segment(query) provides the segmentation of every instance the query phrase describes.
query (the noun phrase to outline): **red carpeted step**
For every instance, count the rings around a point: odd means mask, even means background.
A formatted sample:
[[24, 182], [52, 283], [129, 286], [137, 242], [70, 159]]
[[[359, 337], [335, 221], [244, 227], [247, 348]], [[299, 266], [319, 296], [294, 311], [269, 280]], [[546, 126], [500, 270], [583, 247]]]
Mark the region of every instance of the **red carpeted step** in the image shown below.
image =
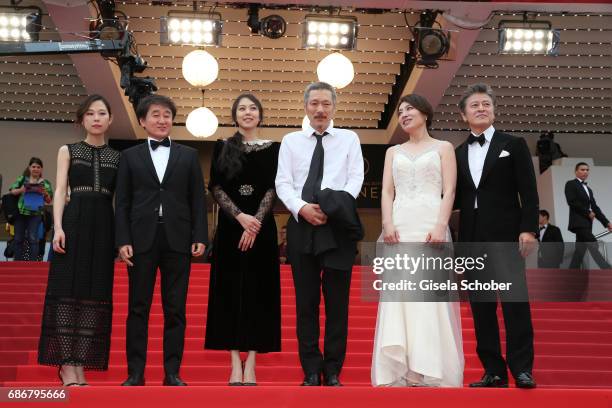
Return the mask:
[[[612, 386], [612, 371], [570, 370], [536, 369], [534, 375], [540, 384], [573, 384], [577, 387], [592, 385], [607, 385]], [[187, 382], [192, 378], [198, 381], [212, 381], [216, 382], [223, 381], [229, 375], [229, 365], [224, 365], [186, 366], [181, 367], [181, 375]], [[272, 367], [258, 366], [257, 375], [259, 381], [273, 381], [277, 379], [299, 382], [303, 377], [303, 372], [297, 364], [289, 366], [276, 366]], [[16, 380], [39, 381], [44, 381], [56, 375], [56, 370], [51, 367], [43, 367], [36, 365], [24, 365], [17, 368]], [[127, 374], [127, 365], [113, 365], [106, 372], [92, 371], [88, 372], [88, 380], [93, 384], [99, 380], [115, 380], [119, 383]], [[368, 383], [370, 376], [370, 366], [366, 367], [347, 367], [342, 370], [342, 380], [347, 386], [354, 382], [361, 383]], [[163, 366], [148, 364], [144, 376], [152, 379], [162, 379], [164, 374]], [[467, 368], [465, 372], [465, 383], [477, 380], [482, 374], [482, 368]]]
[[[532, 303], [536, 341], [535, 375], [541, 387], [612, 387], [612, 360], [612, 303]], [[0, 267], [0, 381], [14, 379], [10, 384], [55, 384], [55, 369], [35, 365], [43, 296], [46, 285], [48, 265], [41, 263], [8, 263]], [[188, 326], [182, 375], [193, 385], [224, 384], [229, 371], [228, 352], [202, 351], [209, 276], [209, 264], [193, 264], [190, 280], [190, 294], [188, 300]], [[358, 268], [354, 271], [351, 291], [350, 326], [345, 367], [342, 377], [345, 384], [368, 385], [377, 303], [361, 301], [361, 277], [365, 272]], [[300, 382], [302, 375], [296, 351], [294, 295], [290, 269], [283, 266], [281, 274], [282, 296], [283, 352], [258, 356], [258, 381], [262, 384], [279, 384], [294, 385]], [[127, 310], [127, 272], [124, 264], [116, 264], [114, 323], [109, 373], [91, 373], [88, 378], [92, 384], [117, 384], [125, 378], [125, 321]], [[148, 383], [159, 382], [162, 373], [161, 360], [163, 316], [161, 312], [158, 283], [150, 323]], [[472, 322], [468, 305], [464, 303], [461, 307], [464, 332], [464, 347], [466, 355], [465, 382], [477, 380], [483, 372], [476, 357]], [[530, 271], [529, 278], [535, 288], [545, 287], [549, 273]], [[569, 276], [566, 271], [558, 271], [564, 276]]]
[[[323, 387], [318, 388], [273, 386], [265, 387], [229, 387], [225, 386], [205, 387], [127, 387], [112, 386], [110, 387], [80, 387], [69, 390], [71, 404], [78, 407], [96, 408], [119, 407], [165, 407], [179, 405], [187, 407], [196, 406], [221, 407], [245, 407], [254, 408], [287, 407], [301, 408], [324, 407], [404, 407], [408, 405], [413, 407], [446, 408], [451, 404], [458, 407], [477, 407], [493, 405], [497, 408], [503, 408], [555, 406], [561, 407], [582, 406], [593, 408], [608, 408], [612, 391], [606, 390], [551, 390], [543, 389], [530, 391], [493, 389], [489, 390], [459, 389], [422, 389], [354, 387], [331, 388]], [[20, 403], [20, 406], [37, 406], [37, 403]], [[55, 403], [60, 407], [66, 403]]]
[[[612, 367], [612, 357], [564, 355], [545, 355], [549, 351], [544, 351], [536, 356], [535, 365], [537, 369], [559, 369], [563, 370], [580, 369], [606, 370]], [[200, 348], [185, 351], [182, 366], [229, 365], [229, 353], [225, 351], [204, 350]], [[286, 350], [282, 352], [261, 354], [257, 357], [257, 364], [261, 367], [269, 367], [291, 365], [299, 365], [298, 355], [293, 351]], [[2, 351], [0, 357], [3, 365], [19, 364], [24, 365], [37, 365], [37, 352], [33, 351], [25, 353], [8, 352]], [[357, 352], [349, 350], [346, 358], [344, 367], [369, 367], [371, 363], [371, 350], [364, 352]], [[125, 351], [121, 349], [116, 349], [111, 352], [110, 366], [123, 364], [125, 360]], [[163, 352], [158, 350], [148, 352], [148, 364], [157, 365], [163, 365]], [[479, 368], [478, 358], [473, 349], [465, 354], [465, 365], [469, 368]]]
[[[585, 331], [537, 330], [536, 336], [539, 341], [554, 341], [555, 339], [566, 342], [608, 343], [612, 341], [612, 331]], [[17, 326], [5, 326], [4, 331], [8, 337], [19, 336], [33, 337], [40, 333], [40, 326], [34, 325]], [[369, 339], [374, 337], [374, 327], [357, 327], [349, 326], [349, 339]], [[186, 333], [186, 337], [204, 337], [205, 326], [192, 324], [187, 326]], [[125, 325], [117, 323], [113, 325], [113, 336], [125, 337]], [[296, 330], [294, 326], [283, 326], [281, 330], [283, 337], [295, 337]], [[150, 325], [149, 330], [150, 335], [162, 334], [163, 330], [163, 324], [157, 325]], [[463, 338], [466, 340], [474, 339], [473, 329], [464, 327], [463, 330]], [[325, 334], [324, 326], [321, 329], [321, 337]], [[499, 335], [504, 336], [504, 332], [502, 329]]]

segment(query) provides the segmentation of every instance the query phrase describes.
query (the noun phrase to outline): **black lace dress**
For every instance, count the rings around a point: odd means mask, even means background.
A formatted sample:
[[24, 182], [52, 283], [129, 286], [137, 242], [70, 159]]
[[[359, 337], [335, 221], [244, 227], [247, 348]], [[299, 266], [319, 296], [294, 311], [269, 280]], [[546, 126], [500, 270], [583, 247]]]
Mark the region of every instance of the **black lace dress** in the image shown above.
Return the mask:
[[[268, 352], [281, 351], [280, 304], [280, 270], [276, 227], [272, 209], [276, 198], [275, 183], [279, 144], [267, 141], [244, 143], [244, 158], [242, 171], [229, 181], [217, 168], [217, 161], [225, 142], [220, 140], [215, 145], [212, 161], [209, 188], [220, 207], [217, 227], [213, 243], [205, 344], [206, 349]], [[253, 215], [262, 222], [262, 227], [255, 240], [253, 247], [245, 252], [237, 248], [244, 229], [234, 217], [241, 212]]]
[[38, 362], [44, 365], [74, 365], [96, 370], [106, 370], [108, 366], [112, 320], [112, 295], [115, 252], [114, 247], [114, 219], [112, 203], [120, 154], [106, 145], [98, 147], [81, 142], [68, 145], [70, 160], [68, 176], [70, 199], [64, 210], [62, 224], [66, 237], [65, 254], [55, 253], [50, 267], [42, 321], [42, 329], [39, 345]]

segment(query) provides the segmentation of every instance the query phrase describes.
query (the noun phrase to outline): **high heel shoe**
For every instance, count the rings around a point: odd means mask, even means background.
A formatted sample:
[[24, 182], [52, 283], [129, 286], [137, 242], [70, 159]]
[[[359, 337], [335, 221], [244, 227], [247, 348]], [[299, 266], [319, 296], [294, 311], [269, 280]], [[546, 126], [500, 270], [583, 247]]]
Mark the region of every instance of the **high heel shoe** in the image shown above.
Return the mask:
[[58, 370], [58, 378], [60, 379], [61, 385], [66, 387], [71, 386], [79, 386], [80, 384], [76, 382], [72, 382], [67, 384], [65, 384], [61, 374], [61, 371], [62, 367], [60, 366]]
[[[242, 386], [245, 384], [242, 382], [229, 382], [228, 385], [231, 386]], [[243, 371], [244, 366], [244, 362], [241, 361], [242, 371]]]
[[[257, 386], [257, 383], [255, 382], [243, 382], [242, 385], [245, 386]], [[245, 361], [242, 362], [243, 379], [244, 381], [244, 375]]]

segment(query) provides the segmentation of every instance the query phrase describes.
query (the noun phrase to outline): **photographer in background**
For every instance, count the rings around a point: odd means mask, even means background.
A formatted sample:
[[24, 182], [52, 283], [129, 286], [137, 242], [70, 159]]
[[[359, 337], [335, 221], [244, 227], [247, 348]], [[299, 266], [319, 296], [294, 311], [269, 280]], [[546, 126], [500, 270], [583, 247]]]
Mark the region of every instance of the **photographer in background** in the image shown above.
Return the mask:
[[24, 175], [20, 176], [9, 188], [9, 193], [19, 197], [18, 204], [19, 213], [16, 218], [14, 223], [15, 231], [14, 246], [15, 256], [15, 261], [24, 261], [24, 242], [28, 240], [30, 257], [34, 260], [38, 259], [39, 249], [39, 232], [44, 212], [44, 205], [51, 203], [53, 192], [51, 184], [48, 180], [44, 179], [42, 174], [43, 170], [43, 165], [42, 160], [36, 157], [32, 157]]

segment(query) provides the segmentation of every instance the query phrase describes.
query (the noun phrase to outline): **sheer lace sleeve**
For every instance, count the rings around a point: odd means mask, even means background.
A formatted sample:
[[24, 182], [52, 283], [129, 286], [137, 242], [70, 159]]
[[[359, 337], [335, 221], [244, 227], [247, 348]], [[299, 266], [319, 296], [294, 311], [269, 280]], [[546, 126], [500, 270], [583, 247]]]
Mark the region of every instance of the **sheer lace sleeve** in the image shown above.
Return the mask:
[[262, 222], [266, 215], [271, 212], [273, 206], [276, 198], [276, 194], [275, 189], [270, 189], [266, 191], [266, 192], [263, 198], [260, 203], [257, 213], [255, 214], [255, 218], [261, 222]]
[[233, 217], [235, 217], [242, 212], [235, 204], [227, 194], [217, 185], [212, 187], [212, 195], [219, 205], [224, 212]]

